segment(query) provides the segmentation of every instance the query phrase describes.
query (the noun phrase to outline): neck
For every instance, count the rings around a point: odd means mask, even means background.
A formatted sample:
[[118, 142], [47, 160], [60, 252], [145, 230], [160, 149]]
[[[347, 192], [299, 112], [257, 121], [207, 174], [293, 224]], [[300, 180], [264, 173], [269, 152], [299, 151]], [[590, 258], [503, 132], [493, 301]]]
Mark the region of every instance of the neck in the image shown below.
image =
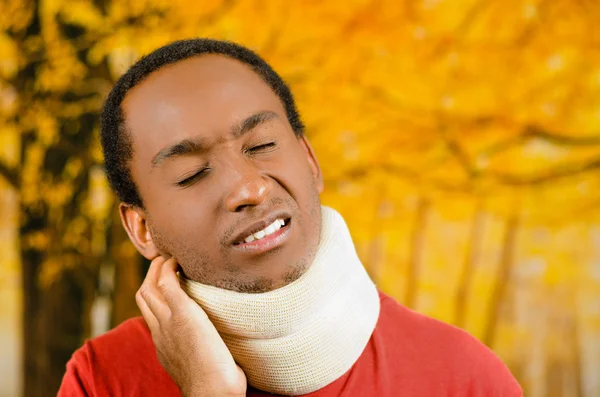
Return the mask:
[[217, 288], [182, 278], [182, 287], [206, 312], [232, 353], [236, 361], [246, 373], [249, 382], [253, 387], [277, 394], [305, 394], [319, 389], [338, 378], [351, 368], [362, 352], [368, 341], [376, 324], [379, 312], [379, 299], [377, 291], [358, 258], [347, 227], [342, 217], [332, 209], [323, 206], [322, 214], [323, 222], [321, 238], [314, 261], [305, 274], [295, 281], [279, 289], [259, 294], [241, 293]]

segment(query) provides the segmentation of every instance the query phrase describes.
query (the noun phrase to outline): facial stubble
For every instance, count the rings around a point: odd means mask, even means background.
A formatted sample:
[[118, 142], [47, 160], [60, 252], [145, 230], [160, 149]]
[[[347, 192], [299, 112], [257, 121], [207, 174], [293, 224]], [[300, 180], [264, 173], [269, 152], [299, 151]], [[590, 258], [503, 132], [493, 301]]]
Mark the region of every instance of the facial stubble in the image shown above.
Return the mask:
[[[251, 293], [261, 293], [270, 291], [293, 282], [302, 276], [308, 269], [316, 254], [316, 247], [307, 246], [306, 238], [302, 239], [302, 251], [306, 253], [295, 263], [288, 264], [283, 275], [277, 280], [262, 276], [251, 276], [244, 272], [242, 265], [229, 263], [220, 264], [225, 273], [215, 271], [217, 265], [211, 263], [210, 256], [196, 247], [191, 247], [176, 243], [172, 237], [163, 232], [162, 228], [156, 226], [151, 216], [147, 212], [146, 217], [147, 226], [153, 239], [154, 244], [162, 255], [174, 256], [180, 264], [182, 273], [192, 280], [200, 283], [238, 292]], [[320, 217], [320, 202], [314, 181], [312, 181], [311, 191], [314, 192], [310, 201], [308, 216], [313, 217]], [[308, 233], [316, 233], [320, 238], [321, 222], [316, 221], [316, 230], [309, 230]], [[302, 230], [303, 221], [297, 216], [294, 220]], [[274, 251], [267, 254], [275, 254]], [[189, 275], [185, 272], [187, 268]]]

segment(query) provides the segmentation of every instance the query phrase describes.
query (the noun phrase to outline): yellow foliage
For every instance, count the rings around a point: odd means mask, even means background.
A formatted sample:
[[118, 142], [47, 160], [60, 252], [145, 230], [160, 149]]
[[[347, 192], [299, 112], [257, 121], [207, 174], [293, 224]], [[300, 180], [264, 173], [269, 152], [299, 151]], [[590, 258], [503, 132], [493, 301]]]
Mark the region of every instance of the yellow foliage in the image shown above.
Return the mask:
[[110, 219], [111, 212], [114, 208], [113, 204], [114, 199], [103, 171], [100, 167], [93, 167], [89, 173], [89, 178], [88, 199], [85, 211], [86, 213], [93, 221], [98, 222], [102, 225], [106, 219]]
[[63, 3], [59, 13], [64, 19], [65, 21], [75, 25], [83, 26], [91, 30], [103, 29], [104, 20], [101, 12], [93, 3], [88, 0], [73, 0]]
[[46, 230], [33, 233], [31, 233], [25, 236], [22, 236], [23, 240], [23, 244], [28, 248], [43, 251], [48, 249], [50, 245], [50, 235]]
[[0, 159], [10, 167], [15, 167], [18, 165], [20, 158], [20, 154], [16, 149], [19, 145], [20, 139], [20, 135], [17, 126], [8, 124], [9, 125], [0, 125]]
[[0, 33], [0, 76], [4, 79], [9, 79], [13, 77], [18, 72], [19, 68], [19, 64], [21, 60], [19, 54], [16, 44], [8, 35]]

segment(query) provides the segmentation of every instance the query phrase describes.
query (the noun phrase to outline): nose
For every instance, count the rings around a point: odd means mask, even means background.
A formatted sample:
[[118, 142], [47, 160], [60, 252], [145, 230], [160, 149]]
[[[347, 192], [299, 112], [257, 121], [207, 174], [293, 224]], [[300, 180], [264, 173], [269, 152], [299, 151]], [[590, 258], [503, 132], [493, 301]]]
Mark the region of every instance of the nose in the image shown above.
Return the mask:
[[246, 207], [257, 206], [261, 204], [268, 199], [270, 193], [273, 187], [273, 183], [271, 179], [266, 176], [261, 174], [255, 169], [251, 170], [247, 169], [245, 171], [234, 178], [230, 189], [225, 199], [225, 206], [228, 211], [233, 212], [238, 212]]

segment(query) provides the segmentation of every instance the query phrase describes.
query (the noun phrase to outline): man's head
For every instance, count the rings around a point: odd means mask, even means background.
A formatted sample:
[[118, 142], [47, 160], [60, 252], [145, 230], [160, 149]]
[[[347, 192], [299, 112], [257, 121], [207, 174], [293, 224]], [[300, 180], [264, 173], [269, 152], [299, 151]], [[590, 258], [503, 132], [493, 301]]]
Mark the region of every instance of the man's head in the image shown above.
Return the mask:
[[[238, 291], [259, 292], [281, 287], [299, 277], [312, 261], [318, 244], [321, 225], [319, 193], [322, 189], [322, 177], [316, 158], [305, 136], [290, 90], [280, 77], [259, 57], [249, 50], [229, 42], [198, 39], [173, 43], [154, 52], [136, 63], [117, 83], [109, 95], [103, 111], [101, 138], [109, 180], [121, 201], [121, 218], [130, 238], [141, 254], [150, 260], [159, 255], [175, 257], [188, 277], [200, 282]], [[273, 234], [262, 237], [264, 228]], [[279, 230], [279, 219], [286, 223]]]

